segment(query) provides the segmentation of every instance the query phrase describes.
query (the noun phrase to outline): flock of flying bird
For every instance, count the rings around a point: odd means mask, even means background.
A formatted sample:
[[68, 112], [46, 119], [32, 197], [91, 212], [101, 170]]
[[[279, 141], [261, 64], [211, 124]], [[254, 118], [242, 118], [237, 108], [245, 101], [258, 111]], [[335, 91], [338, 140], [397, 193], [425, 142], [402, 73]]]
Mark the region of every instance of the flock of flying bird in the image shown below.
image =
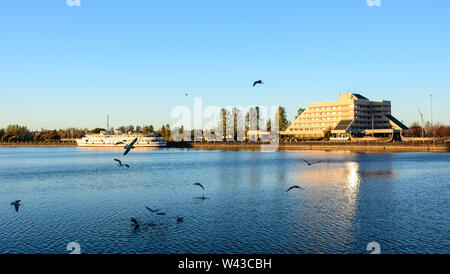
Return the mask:
[[[135, 148], [134, 145], [137, 141], [137, 138], [136, 138], [132, 140], [132, 142], [124, 147], [125, 150], [123, 156], [127, 155], [130, 151], [130, 150]], [[164, 216], [168, 214], [164, 212], [161, 212], [161, 209], [151, 209], [150, 207], [146, 206], [145, 208], [151, 213], [160, 216]], [[137, 218], [132, 217], [130, 220], [134, 226], [134, 230], [138, 229], [141, 225]], [[113, 159], [113, 160], [118, 162], [120, 167], [122, 166], [126, 166], [127, 168], [131, 167], [127, 164], [122, 164], [122, 161], [118, 159]], [[180, 216], [177, 216], [176, 222], [178, 223], [183, 222], [184, 218]], [[200, 183], [196, 183], [193, 185], [197, 185], [199, 186], [204, 190], [204, 188]], [[115, 145], [122, 144], [123, 144], [123, 142], [119, 142]], [[202, 198], [205, 199], [204, 195], [204, 191]]]
[[[125, 150], [123, 154], [124, 156], [128, 154], [131, 150], [135, 148], [134, 145], [137, 141], [137, 138], [134, 138], [129, 144], [124, 147]], [[168, 215], [164, 212], [161, 212], [161, 209], [152, 209], [146, 206], [145, 208], [151, 213], [159, 216], [163, 216]], [[10, 203], [13, 207], [17, 213], [19, 210], [21, 200], [16, 200]], [[140, 228], [141, 224], [137, 219], [132, 217], [130, 220], [134, 226], [134, 229]], [[119, 166], [120, 167], [124, 166], [130, 169], [130, 165], [124, 163], [120, 160], [115, 158], [114, 161], [118, 162]], [[294, 189], [298, 189], [305, 190], [301, 186], [293, 185], [286, 190], [286, 193]], [[198, 183], [192, 184], [201, 188], [202, 188], [203, 192], [201, 199], [206, 199], [204, 195], [205, 188], [202, 184]], [[306, 160], [303, 161], [309, 166], [316, 164], [322, 162], [320, 161], [310, 162]], [[262, 80], [258, 80], [253, 83], [253, 87], [259, 84], [264, 84]], [[178, 215], [176, 221], [178, 223], [183, 222], [184, 218]], [[114, 145], [125, 144], [122, 142], [118, 142]], [[187, 92], [184, 96], [188, 96]]]
[[[161, 211], [161, 209], [153, 209], [147, 206], [145, 208], [151, 213], [159, 216], [163, 216], [167, 215], [166, 213]], [[137, 140], [137, 138], [135, 138], [132, 142], [124, 147], [125, 149], [124, 155], [127, 155], [132, 148], [133, 150], [135, 144]], [[141, 227], [141, 223], [137, 218], [131, 217], [130, 220], [135, 230]], [[200, 198], [204, 200], [206, 198], [204, 194], [205, 190], [204, 186], [200, 183], [196, 182], [197, 183], [192, 184], [199, 187], [203, 190], [203, 194]], [[286, 190], [286, 192], [288, 192], [294, 189], [299, 189], [303, 190], [305, 189], [297, 185], [293, 185]], [[309, 166], [310, 166], [314, 164], [320, 163], [321, 161], [310, 162], [306, 160], [302, 160]], [[125, 166], [129, 169], [129, 165], [125, 164], [121, 164], [123, 163], [118, 159], [113, 159], [119, 163], [119, 166]], [[176, 221], [178, 225], [178, 223], [183, 222], [184, 218], [178, 215]]]
[[[168, 215], [164, 212], [161, 212], [161, 209], [150, 209], [152, 208], [146, 206], [145, 208], [151, 213], [159, 216], [163, 216]], [[124, 147], [125, 150], [123, 156], [127, 155], [130, 151], [130, 150], [135, 148], [134, 145], [137, 141], [136, 137], [132, 142]], [[16, 200], [10, 203], [12, 204], [10, 205], [14, 206], [15, 211], [18, 212], [21, 205], [21, 200]], [[134, 229], [140, 228], [141, 224], [136, 218], [132, 217], [130, 220], [134, 226]], [[206, 199], [205, 195], [204, 194], [205, 189], [203, 185], [200, 183], [194, 183], [193, 185], [200, 187], [203, 191], [203, 193], [200, 199]], [[286, 192], [288, 192], [294, 189], [299, 189], [303, 190], [305, 189], [297, 185], [293, 185], [286, 190]], [[127, 164], [122, 164], [122, 161], [118, 159], [113, 159], [113, 160], [118, 162], [120, 167], [125, 166], [128, 168], [131, 167]], [[322, 162], [323, 161], [320, 161], [310, 162], [306, 160], [302, 160], [309, 166]], [[177, 216], [176, 222], [178, 223], [183, 222], [184, 218], [180, 216]], [[124, 142], [118, 142], [120, 143], [115, 143], [117, 144], [115, 145], [120, 144]]]

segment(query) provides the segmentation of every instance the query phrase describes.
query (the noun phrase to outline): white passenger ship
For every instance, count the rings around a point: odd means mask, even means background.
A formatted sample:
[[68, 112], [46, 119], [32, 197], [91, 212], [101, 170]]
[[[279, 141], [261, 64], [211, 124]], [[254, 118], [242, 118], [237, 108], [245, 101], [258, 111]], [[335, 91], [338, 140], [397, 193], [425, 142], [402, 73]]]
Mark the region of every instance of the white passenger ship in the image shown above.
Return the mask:
[[137, 141], [134, 145], [134, 147], [165, 147], [167, 144], [162, 137], [158, 137], [147, 134], [140, 134], [134, 133], [122, 134], [122, 132], [116, 130], [115, 132], [107, 131], [102, 131], [97, 134], [88, 134], [80, 139], [76, 139], [77, 145], [81, 147], [123, 147], [128, 144], [132, 142], [137, 137]]

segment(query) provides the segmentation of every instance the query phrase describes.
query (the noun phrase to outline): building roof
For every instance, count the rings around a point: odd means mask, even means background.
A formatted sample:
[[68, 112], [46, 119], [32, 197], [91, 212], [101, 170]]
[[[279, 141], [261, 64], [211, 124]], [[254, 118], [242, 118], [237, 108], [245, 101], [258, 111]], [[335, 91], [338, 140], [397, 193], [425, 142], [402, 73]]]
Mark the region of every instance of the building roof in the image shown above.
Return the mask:
[[357, 99], [364, 100], [369, 100], [369, 99], [359, 94], [357, 94], [353, 93], [353, 94]]
[[384, 115], [390, 120], [391, 124], [392, 123], [399, 127], [400, 129], [404, 130], [408, 130], [409, 128], [401, 122], [391, 115], [387, 114]]
[[352, 124], [353, 120], [341, 120], [336, 126], [333, 130], [347, 130], [351, 124]]

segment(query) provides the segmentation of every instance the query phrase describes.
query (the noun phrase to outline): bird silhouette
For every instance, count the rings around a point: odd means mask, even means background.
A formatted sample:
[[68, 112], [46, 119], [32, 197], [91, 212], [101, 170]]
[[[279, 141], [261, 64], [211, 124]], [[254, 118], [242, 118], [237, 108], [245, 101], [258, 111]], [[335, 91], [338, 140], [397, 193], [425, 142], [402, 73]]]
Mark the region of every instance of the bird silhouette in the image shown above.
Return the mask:
[[127, 168], [131, 167], [127, 164], [122, 164], [121, 160], [117, 159], [115, 159], [113, 160], [118, 162], [120, 167], [123, 166], [127, 167]]
[[135, 138], [132, 142], [124, 147], [125, 149], [124, 155], [127, 155], [131, 149], [136, 148], [133, 145], [137, 142], [137, 138]]
[[125, 143], [121, 141], [116, 143], [114, 144], [116, 145], [123, 144]]
[[183, 222], [184, 218], [179, 216], [177, 216], [177, 223]]
[[146, 209], [150, 211], [151, 213], [155, 213], [161, 210], [162, 209], [158, 209], [154, 210], [146, 206]]
[[200, 187], [204, 190], [204, 188], [202, 184], [198, 183], [194, 183], [193, 185], [196, 185]]
[[140, 226], [140, 225], [137, 219], [132, 217], [130, 220], [136, 227], [139, 226]]
[[290, 187], [285, 191], [288, 192], [293, 189], [300, 189], [304, 190], [302, 187], [295, 185]]
[[312, 164], [316, 164], [321, 162], [323, 161], [310, 162], [306, 160], [303, 159], [304, 162], [309, 166], [314, 165]]
[[204, 199], [205, 199], [204, 193], [205, 189], [203, 185], [199, 183], [196, 183], [192, 184], [200, 187], [203, 189], [203, 194], [201, 198]]
[[258, 84], [264, 84], [262, 80], [258, 80], [253, 83], [253, 87], [254, 87]]
[[12, 202], [11, 201], [11, 205], [14, 205], [15, 211], [18, 212], [19, 210], [19, 208], [21, 204], [20, 205], [21, 200], [16, 200]]
[[156, 212], [157, 215], [162, 216], [166, 215], [166, 213], [164, 212]]

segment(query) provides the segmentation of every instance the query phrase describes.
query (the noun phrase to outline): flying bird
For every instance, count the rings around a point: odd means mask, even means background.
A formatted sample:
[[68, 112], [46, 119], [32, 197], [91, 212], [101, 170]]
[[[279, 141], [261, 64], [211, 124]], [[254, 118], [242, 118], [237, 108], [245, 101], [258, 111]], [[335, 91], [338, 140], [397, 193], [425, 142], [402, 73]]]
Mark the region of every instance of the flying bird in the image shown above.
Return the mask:
[[124, 147], [125, 149], [124, 155], [127, 155], [130, 150], [136, 147], [132, 146], [137, 142], [137, 138], [136, 138], [128, 145], [127, 145]]
[[166, 213], [162, 212], [156, 212], [157, 215], [162, 216], [166, 215]]
[[309, 166], [314, 165], [312, 164], [316, 164], [321, 162], [323, 161], [310, 162], [306, 160], [303, 159], [305, 163]]
[[188, 93], [185, 93], [185, 96], [188, 96]]
[[14, 205], [15, 211], [18, 212], [19, 210], [19, 208], [21, 204], [20, 205], [21, 200], [16, 200], [12, 202], [11, 201], [11, 205]]
[[202, 184], [198, 183], [194, 183], [193, 185], [196, 185], [200, 187], [204, 190], [204, 188]]
[[300, 189], [304, 190], [302, 187], [295, 185], [290, 187], [285, 191], [288, 192], [293, 189]]
[[131, 167], [127, 164], [122, 164], [121, 160], [117, 159], [115, 159], [113, 160], [118, 162], [120, 167], [123, 166], [127, 167], [127, 168]]
[[124, 142], [118, 142], [116, 143], [115, 144], [115, 145], [124, 144]]
[[205, 190], [202, 184], [198, 183], [196, 183], [192, 184], [200, 187], [203, 189], [203, 194], [201, 198], [204, 199], [205, 199], [204, 192]]
[[132, 217], [130, 220], [135, 226], [139, 226], [139, 224], [138, 220]]
[[254, 87], [258, 84], [264, 84], [262, 80], [258, 80], [253, 83], [253, 87]]
[[162, 209], [158, 209], [154, 210], [146, 206], [146, 209], [150, 211], [151, 213], [155, 213], [161, 210]]

